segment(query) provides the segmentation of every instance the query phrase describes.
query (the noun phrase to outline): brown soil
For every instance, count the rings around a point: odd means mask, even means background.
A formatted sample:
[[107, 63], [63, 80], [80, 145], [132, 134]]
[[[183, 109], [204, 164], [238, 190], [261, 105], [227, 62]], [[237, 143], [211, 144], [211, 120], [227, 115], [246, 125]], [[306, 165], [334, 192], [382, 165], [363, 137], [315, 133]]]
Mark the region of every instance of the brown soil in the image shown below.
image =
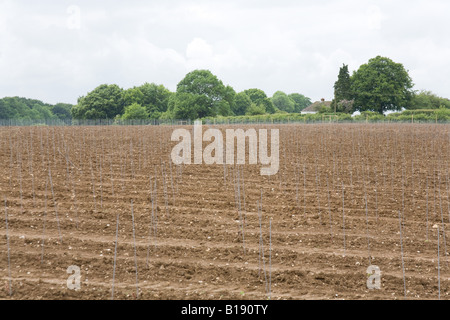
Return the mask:
[[[114, 290], [114, 299], [137, 299], [157, 299], [230, 299], [235, 300], [258, 299], [282, 299], [403, 299], [405, 295], [409, 299], [437, 299], [439, 294], [439, 270], [441, 299], [449, 299], [450, 285], [449, 253], [450, 183], [449, 177], [450, 131], [449, 125], [269, 125], [280, 130], [280, 172], [274, 177], [261, 177], [260, 166], [185, 165], [176, 167], [170, 160], [172, 127], [29, 127], [0, 129], [0, 188], [2, 218], [0, 225], [0, 299], [112, 299], [117, 216], [119, 220]], [[67, 289], [67, 268], [73, 265], [81, 267], [81, 290], [75, 291]], [[367, 267], [374, 264], [381, 269], [381, 289], [372, 291], [367, 288]], [[151, 184], [156, 181], [157, 191], [152, 218]], [[257, 203], [262, 191], [262, 216], [260, 225]], [[438, 228], [440, 232], [438, 271]], [[133, 202], [134, 228], [131, 207]]]

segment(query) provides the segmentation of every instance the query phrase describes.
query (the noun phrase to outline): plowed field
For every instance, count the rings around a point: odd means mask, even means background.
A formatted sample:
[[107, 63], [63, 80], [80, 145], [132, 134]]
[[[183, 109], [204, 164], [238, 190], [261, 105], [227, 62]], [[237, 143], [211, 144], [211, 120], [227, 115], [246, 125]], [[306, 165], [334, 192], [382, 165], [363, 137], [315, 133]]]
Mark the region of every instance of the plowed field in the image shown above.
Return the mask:
[[[450, 291], [449, 245], [450, 193], [449, 165], [450, 155], [450, 125], [350, 125], [322, 124], [318, 125], [240, 126], [231, 128], [280, 129], [280, 170], [276, 176], [260, 176], [260, 165], [174, 165], [170, 157], [174, 142], [169, 141], [175, 127], [156, 126], [116, 127], [22, 127], [0, 128], [0, 237], [0, 299], [233, 299], [405, 299], [448, 299]], [[381, 269], [381, 285], [379, 289], [367, 289], [368, 268], [372, 265]], [[80, 267], [80, 290], [68, 289], [69, 266]]]

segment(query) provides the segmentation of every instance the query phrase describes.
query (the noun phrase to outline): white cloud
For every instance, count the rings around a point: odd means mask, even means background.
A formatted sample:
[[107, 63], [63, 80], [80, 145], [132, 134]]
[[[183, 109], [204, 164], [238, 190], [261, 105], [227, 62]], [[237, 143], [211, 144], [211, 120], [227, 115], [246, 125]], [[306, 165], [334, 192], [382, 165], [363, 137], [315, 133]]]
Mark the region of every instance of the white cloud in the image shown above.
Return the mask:
[[382, 22], [385, 18], [385, 17], [381, 10], [378, 6], [373, 6], [368, 7], [367, 14], [367, 24], [369, 29], [372, 30], [377, 30], [381, 29], [382, 23]]
[[[60, 101], [75, 103], [77, 98], [103, 83], [116, 83], [123, 87], [129, 87], [148, 82], [162, 83], [173, 91], [185, 74], [197, 68], [209, 69], [223, 81], [239, 91], [251, 88], [261, 88], [270, 96], [276, 91], [300, 92], [316, 100], [322, 98], [331, 99], [338, 72], [343, 63], [348, 64], [351, 72], [377, 55], [387, 56], [409, 69], [417, 88], [431, 90], [442, 96], [450, 97], [448, 75], [450, 70], [447, 16], [450, 11], [450, 2], [444, 0], [378, 1], [361, 0], [281, 1], [181, 1], [147, 2], [132, 0], [126, 3], [116, 0], [105, 2], [84, 0], [55, 2], [48, 0], [34, 2], [23, 0], [0, 0], [0, 96], [20, 95], [44, 100], [52, 103]], [[79, 20], [73, 11], [67, 12], [72, 4], [80, 9]]]
[[213, 72], [222, 73], [227, 72], [227, 70], [236, 70], [240, 68], [246, 67], [250, 64], [244, 59], [240, 53], [234, 46], [227, 42], [217, 43], [214, 47], [204, 40], [200, 38], [196, 38], [187, 45], [186, 56], [187, 60], [186, 63], [187, 69], [190, 71], [197, 69], [208, 69]]
[[211, 46], [204, 40], [200, 38], [196, 38], [187, 46], [186, 55], [188, 59], [197, 60], [207, 60], [212, 58], [213, 56], [213, 50]]

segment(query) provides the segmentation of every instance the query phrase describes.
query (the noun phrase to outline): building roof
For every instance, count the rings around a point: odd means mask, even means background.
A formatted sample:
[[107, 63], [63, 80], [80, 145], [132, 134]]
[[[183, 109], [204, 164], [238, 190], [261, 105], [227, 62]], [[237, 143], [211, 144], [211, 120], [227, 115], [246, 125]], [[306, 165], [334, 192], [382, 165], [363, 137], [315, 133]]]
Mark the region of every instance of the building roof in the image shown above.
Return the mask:
[[303, 110], [302, 112], [318, 112], [319, 110], [322, 106], [331, 107], [332, 101], [316, 101], [308, 107]]

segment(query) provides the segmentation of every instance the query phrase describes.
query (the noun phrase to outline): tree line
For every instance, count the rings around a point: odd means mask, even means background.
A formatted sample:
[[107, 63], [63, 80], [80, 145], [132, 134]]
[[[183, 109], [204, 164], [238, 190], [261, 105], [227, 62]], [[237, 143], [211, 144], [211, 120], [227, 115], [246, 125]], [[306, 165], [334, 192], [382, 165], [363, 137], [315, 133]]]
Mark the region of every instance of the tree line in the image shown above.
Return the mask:
[[41, 120], [55, 119], [56, 120], [68, 120], [72, 119], [71, 111], [73, 106], [71, 104], [59, 103], [55, 105], [48, 104], [38, 100], [16, 97], [6, 97], [0, 100], [0, 119]]
[[[66, 120], [105, 119], [131, 120], [160, 119], [164, 120], [177, 119], [189, 119], [269, 115], [298, 114], [313, 103], [311, 99], [300, 93], [287, 94], [279, 90], [270, 98], [263, 90], [255, 88], [237, 93], [231, 86], [226, 85], [208, 70], [194, 70], [186, 75], [177, 86], [176, 92], [172, 92], [163, 85], [148, 83], [128, 89], [123, 89], [114, 84], [103, 84], [78, 99], [76, 105], [60, 103], [55, 105], [46, 104], [41, 101], [16, 97], [0, 99], [0, 119], [20, 119], [27, 120], [60, 119]], [[321, 106], [318, 111], [323, 114], [352, 114], [356, 111], [365, 112], [375, 112], [381, 115], [386, 111], [408, 109], [412, 110], [450, 108], [450, 100], [438, 96], [429, 91], [414, 91], [412, 80], [404, 66], [385, 57], [377, 56], [361, 66], [351, 76], [347, 64], [340, 68], [337, 80], [334, 85], [334, 98], [330, 106], [326, 105]]]
[[147, 83], [141, 86], [124, 90], [116, 85], [101, 85], [83, 97], [79, 98], [78, 103], [72, 110], [72, 116], [76, 119], [119, 119], [123, 120], [136, 119], [197, 119], [206, 117], [252, 115], [283, 113], [299, 113], [311, 104], [311, 100], [300, 93], [287, 94], [279, 91], [270, 99], [262, 89], [251, 89], [237, 93], [231, 86], [227, 86], [208, 70], [196, 70], [188, 73], [185, 77], [177, 86], [176, 92], [172, 92], [162, 85], [152, 84]]
[[84, 96], [79, 98], [76, 105], [64, 104], [50, 105], [37, 100], [16, 97], [0, 99], [0, 119], [16, 119], [31, 120], [54, 119], [75, 119], [79, 120], [98, 119], [142, 120], [149, 119], [193, 119], [222, 116], [226, 117], [231, 116], [299, 113], [311, 104], [311, 99], [299, 93], [287, 94], [279, 90], [270, 99], [263, 90], [254, 88], [237, 93], [231, 86], [227, 86], [208, 70], [196, 70], [189, 73], [177, 86], [176, 92], [172, 92], [163, 85], [145, 83], [141, 86], [124, 90], [115, 84], [102, 84]]

